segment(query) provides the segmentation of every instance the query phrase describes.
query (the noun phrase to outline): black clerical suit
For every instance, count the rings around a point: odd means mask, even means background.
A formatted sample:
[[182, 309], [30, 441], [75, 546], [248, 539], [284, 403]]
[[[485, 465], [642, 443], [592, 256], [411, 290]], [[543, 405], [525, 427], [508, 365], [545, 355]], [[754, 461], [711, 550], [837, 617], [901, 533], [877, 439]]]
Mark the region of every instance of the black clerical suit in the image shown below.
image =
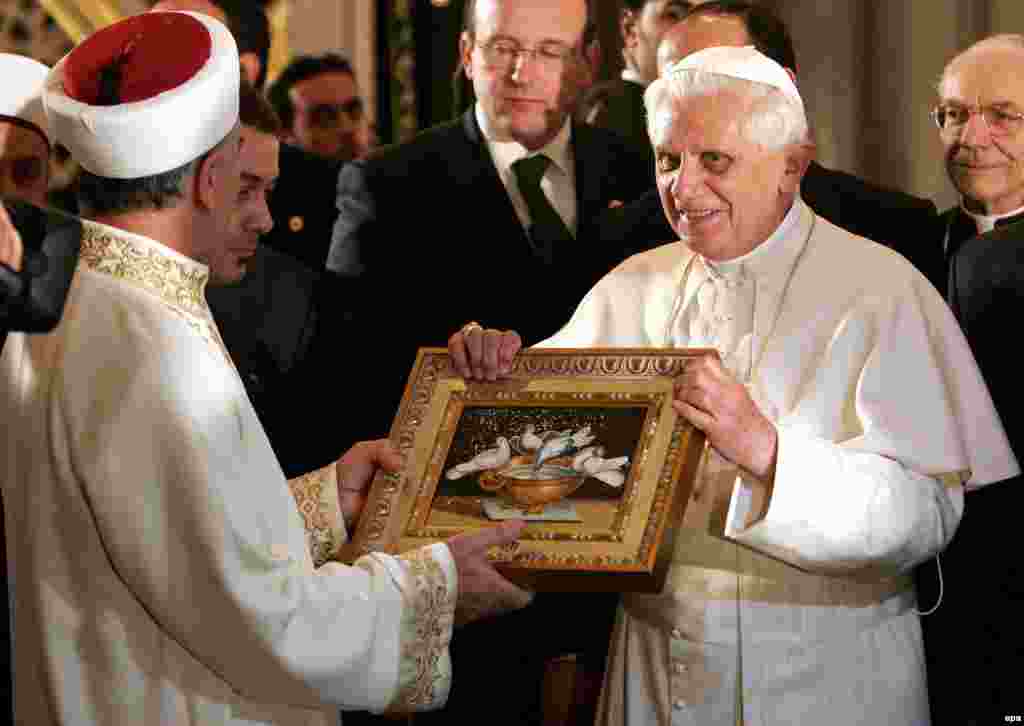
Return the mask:
[[[1024, 694], [1019, 675], [1024, 661], [1024, 570], [1018, 541], [1024, 501], [1024, 478], [1018, 477], [966, 494], [964, 517], [956, 534], [941, 557], [944, 586], [943, 600], [938, 610], [922, 620], [933, 726], [1003, 723], [1004, 716], [1024, 714]], [[974, 354], [1018, 460], [1024, 455], [1024, 411], [1020, 404], [1020, 367], [1015, 319], [1024, 309], [1024, 219], [1008, 225], [1001, 219], [994, 230], [978, 237], [974, 221], [958, 207], [942, 216], [948, 222], [945, 247], [950, 253], [948, 299]], [[923, 607], [931, 606], [937, 596], [937, 575], [933, 567], [921, 568], [919, 588]]]
[[[940, 291], [944, 293], [946, 275], [940, 250], [935, 241], [940, 232], [940, 222], [935, 205], [931, 202], [896, 190], [877, 186], [848, 173], [827, 168], [813, 161], [804, 176], [800, 189], [802, 198], [815, 213], [845, 230], [891, 247], [911, 261]], [[665, 218], [657, 193], [649, 193], [639, 200], [618, 210], [614, 225], [605, 225], [604, 234], [624, 240], [631, 253], [640, 252], [647, 248], [634, 248], [633, 241], [646, 240], [652, 246], [678, 239]]]
[[[602, 241], [600, 223], [611, 201], [629, 201], [654, 186], [646, 158], [615, 133], [575, 123], [570, 136], [575, 170], [578, 229], [574, 239], [553, 250], [550, 265], [536, 253], [500, 178], [472, 109], [461, 118], [425, 131], [409, 142], [382, 150], [342, 168], [338, 184], [339, 215], [327, 267], [337, 272], [364, 281], [379, 297], [379, 332], [372, 343], [376, 361], [373, 383], [362, 381], [377, 406], [390, 391], [392, 418], [418, 346], [445, 346], [450, 335], [472, 318], [488, 327], [518, 330], [526, 346], [550, 336], [565, 324], [586, 291], [625, 256], [620, 248]], [[447, 708], [433, 714], [417, 714], [416, 723], [475, 723], [485, 718], [489, 725], [537, 723], [544, 660], [556, 655], [589, 651], [601, 662], [608, 642], [615, 604], [612, 596], [540, 594], [527, 609], [463, 627], [452, 641], [453, 685]], [[486, 693], [502, 695], [486, 704], [486, 715], [479, 709]], [[362, 406], [369, 416], [378, 411]]]
[[262, 243], [298, 258], [316, 270], [324, 266], [337, 213], [336, 202], [336, 183], [341, 162], [325, 159], [283, 142], [280, 146], [279, 161], [280, 170], [278, 181], [268, 199], [268, 207], [274, 223], [274, 228], [261, 239]]

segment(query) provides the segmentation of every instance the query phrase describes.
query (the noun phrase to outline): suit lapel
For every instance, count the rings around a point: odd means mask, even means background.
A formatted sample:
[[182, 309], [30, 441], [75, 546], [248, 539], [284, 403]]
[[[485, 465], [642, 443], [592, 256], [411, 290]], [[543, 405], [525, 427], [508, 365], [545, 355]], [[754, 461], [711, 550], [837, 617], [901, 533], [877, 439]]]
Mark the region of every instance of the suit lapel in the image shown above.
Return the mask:
[[463, 150], [465, 157], [451, 159], [452, 174], [459, 190], [466, 190], [468, 208], [473, 210], [475, 217], [487, 220], [487, 227], [493, 230], [508, 230], [508, 237], [516, 236], [522, 241], [521, 249], [528, 251], [531, 249], [529, 240], [502, 181], [477, 123], [473, 106], [463, 116], [461, 127], [465, 144]]

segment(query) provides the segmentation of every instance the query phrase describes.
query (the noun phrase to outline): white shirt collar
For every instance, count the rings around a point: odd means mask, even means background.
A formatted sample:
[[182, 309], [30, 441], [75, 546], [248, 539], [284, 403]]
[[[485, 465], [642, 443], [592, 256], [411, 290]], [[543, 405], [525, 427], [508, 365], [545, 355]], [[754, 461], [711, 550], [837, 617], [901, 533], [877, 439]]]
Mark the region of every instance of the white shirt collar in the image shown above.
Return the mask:
[[803, 216], [803, 210], [807, 207], [798, 195], [778, 227], [766, 240], [744, 255], [725, 261], [711, 261], [697, 255], [705, 268], [725, 276], [731, 276], [738, 273], [745, 277], [754, 277], [758, 278], [771, 277], [777, 273], [787, 271], [790, 263], [795, 257], [795, 252], [782, 249], [788, 246], [786, 240], [795, 240], [802, 241], [802, 236], [793, 234]]
[[496, 165], [503, 179], [510, 174], [512, 164], [522, 158], [537, 154], [544, 154], [570, 179], [574, 179], [574, 172], [571, 145], [571, 121], [568, 117], [556, 136], [546, 145], [535, 151], [530, 151], [517, 141], [508, 141], [496, 140], [488, 125], [486, 118], [478, 101], [475, 107], [476, 119]]
[[985, 233], [991, 231], [999, 220], [1020, 215], [1024, 212], [1024, 206], [1016, 209], [1004, 214], [994, 215], [986, 215], [974, 213], [968, 210], [965, 205], [963, 199], [961, 199], [961, 208], [967, 215], [973, 219], [979, 234]]
[[624, 68], [621, 73], [622, 80], [635, 83], [644, 86], [648, 85], [643, 80], [639, 73], [635, 70], [630, 68]]

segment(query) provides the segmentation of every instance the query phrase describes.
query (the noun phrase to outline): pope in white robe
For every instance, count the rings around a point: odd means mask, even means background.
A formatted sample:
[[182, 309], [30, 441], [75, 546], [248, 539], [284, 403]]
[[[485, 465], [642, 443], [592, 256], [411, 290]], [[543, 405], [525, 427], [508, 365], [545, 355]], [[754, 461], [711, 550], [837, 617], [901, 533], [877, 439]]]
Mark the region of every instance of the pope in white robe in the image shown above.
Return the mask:
[[[684, 239], [627, 259], [591, 289], [565, 327], [541, 347], [718, 347], [724, 362], [704, 360], [682, 373], [675, 407], [708, 434], [710, 444], [679, 534], [667, 580], [660, 595], [623, 594], [613, 637], [597, 722], [605, 724], [695, 726], [789, 726], [793, 724], [928, 724], [929, 714], [920, 628], [910, 570], [948, 545], [964, 510], [964, 491], [1015, 475], [1019, 470], [977, 366], [951, 313], [937, 292], [904, 258], [878, 244], [855, 237], [815, 215], [797, 196], [806, 123], [796, 89], [782, 68], [751, 48], [715, 48], [690, 55], [648, 90], [647, 101], [662, 198], [668, 217]], [[738, 401], [757, 414], [740, 420], [772, 430], [772, 464], [756, 474], [745, 431], [722, 431]], [[471, 327], [453, 337], [453, 356], [472, 356]]]

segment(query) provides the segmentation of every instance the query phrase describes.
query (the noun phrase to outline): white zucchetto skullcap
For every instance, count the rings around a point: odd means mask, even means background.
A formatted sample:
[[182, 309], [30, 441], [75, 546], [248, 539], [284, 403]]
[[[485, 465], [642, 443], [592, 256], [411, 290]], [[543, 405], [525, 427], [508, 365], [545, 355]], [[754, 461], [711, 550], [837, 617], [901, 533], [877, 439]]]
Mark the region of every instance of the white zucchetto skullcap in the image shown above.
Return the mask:
[[42, 99], [42, 94], [45, 80], [50, 71], [47, 66], [33, 59], [16, 54], [0, 53], [0, 76], [4, 79], [0, 92], [0, 118], [15, 119], [30, 125], [39, 131], [49, 143], [50, 137]]
[[670, 79], [676, 73], [691, 70], [726, 76], [766, 85], [776, 88], [803, 108], [803, 102], [790, 74], [779, 64], [760, 52], [753, 46], [720, 46], [708, 48], [689, 54], [665, 70], [664, 77]]
[[47, 78], [43, 98], [52, 136], [67, 148], [82, 167], [96, 176], [123, 179], [148, 177], [179, 168], [215, 147], [235, 128], [239, 117], [239, 62], [236, 42], [224, 24], [204, 14], [188, 12], [147, 12], [127, 18], [93, 33], [59, 62]]

